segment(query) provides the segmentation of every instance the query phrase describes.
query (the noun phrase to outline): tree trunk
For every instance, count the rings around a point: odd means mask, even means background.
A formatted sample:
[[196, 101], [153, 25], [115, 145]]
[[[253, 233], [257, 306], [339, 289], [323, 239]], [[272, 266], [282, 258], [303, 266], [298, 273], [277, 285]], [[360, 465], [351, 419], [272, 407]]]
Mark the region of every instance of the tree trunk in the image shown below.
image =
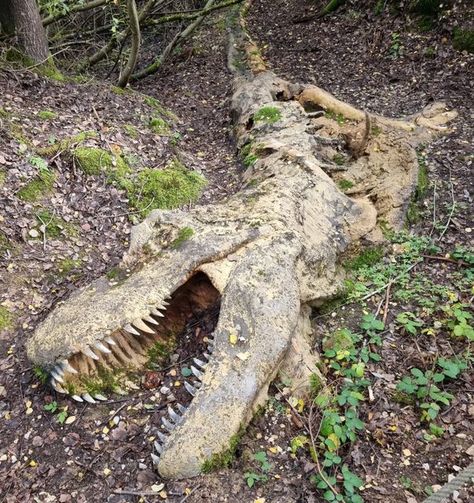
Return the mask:
[[0, 0], [1, 4], [5, 3], [9, 5], [9, 9], [13, 15], [13, 19], [20, 49], [27, 56], [35, 63], [40, 63], [44, 62], [48, 59], [49, 55], [48, 43], [45, 30], [44, 30], [38, 8], [35, 0]]
[[4, 33], [10, 35], [14, 33], [15, 29], [13, 15], [10, 3], [11, 0], [0, 0], [0, 33]]

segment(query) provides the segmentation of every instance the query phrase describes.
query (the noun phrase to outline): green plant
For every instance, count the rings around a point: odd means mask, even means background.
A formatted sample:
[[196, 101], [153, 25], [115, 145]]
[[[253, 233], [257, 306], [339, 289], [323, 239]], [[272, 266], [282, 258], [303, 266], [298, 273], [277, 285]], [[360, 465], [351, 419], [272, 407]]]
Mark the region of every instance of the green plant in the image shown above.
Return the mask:
[[447, 375], [442, 367], [441, 372], [435, 372], [431, 370], [423, 371], [417, 368], [411, 368], [411, 376], [405, 376], [397, 385], [397, 390], [416, 397], [420, 409], [422, 410], [421, 419], [430, 421], [436, 418], [440, 410], [440, 405], [449, 405], [454, 396], [442, 390], [436, 384], [443, 382]]
[[391, 34], [391, 41], [389, 51], [389, 55], [394, 59], [398, 59], [402, 54], [403, 46], [401, 45], [400, 38], [400, 34], [396, 32], [395, 32]]
[[415, 314], [410, 312], [404, 312], [398, 314], [396, 318], [397, 323], [405, 330], [405, 332], [409, 333], [413, 335], [417, 335], [418, 329], [424, 325], [423, 321], [417, 318]]
[[462, 51], [466, 51], [470, 53], [474, 53], [474, 30], [467, 30], [459, 28], [455, 28], [453, 32], [453, 47], [458, 50]]
[[160, 117], [154, 116], [149, 119], [148, 125], [151, 130], [155, 133], [159, 135], [166, 136], [170, 133], [170, 128], [168, 124], [164, 119]]
[[259, 451], [253, 455], [253, 458], [259, 465], [258, 469], [259, 473], [253, 472], [245, 472], [244, 477], [246, 481], [249, 488], [253, 487], [256, 482], [266, 482], [268, 479], [268, 472], [272, 469], [272, 465], [268, 462], [267, 455], [264, 451]]
[[337, 165], [341, 166], [345, 164], [346, 160], [345, 156], [343, 154], [337, 153], [332, 157], [332, 161]]
[[256, 112], [253, 116], [254, 122], [263, 122], [268, 124], [272, 124], [280, 120], [282, 116], [281, 111], [277, 107], [271, 106], [264, 106]]
[[465, 338], [470, 341], [474, 341], [474, 328], [470, 323], [474, 316], [468, 311], [469, 307], [468, 305], [457, 302], [456, 303], [445, 305], [442, 310], [448, 318], [444, 320], [444, 324], [452, 330], [452, 335], [456, 337]]
[[43, 384], [47, 382], [49, 378], [49, 374], [44, 368], [39, 365], [34, 365], [33, 368], [33, 372], [36, 378]]
[[341, 190], [345, 191], [351, 189], [354, 185], [352, 181], [346, 179], [342, 179], [338, 181], [338, 186]]
[[59, 424], [63, 424], [66, 420], [68, 416], [68, 407], [66, 406], [59, 409], [56, 401], [52, 401], [52, 402], [46, 405], [44, 405], [43, 409], [52, 413], [52, 414], [56, 414], [56, 419]]

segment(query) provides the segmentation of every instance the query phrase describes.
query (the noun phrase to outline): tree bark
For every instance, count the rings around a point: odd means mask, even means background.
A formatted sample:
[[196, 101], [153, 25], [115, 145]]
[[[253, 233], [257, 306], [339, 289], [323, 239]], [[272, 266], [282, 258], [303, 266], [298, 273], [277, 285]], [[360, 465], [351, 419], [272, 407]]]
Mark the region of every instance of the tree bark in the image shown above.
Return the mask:
[[5, 2], [9, 5], [10, 10], [13, 15], [13, 19], [20, 49], [27, 56], [35, 63], [41, 63], [47, 61], [49, 54], [48, 43], [45, 30], [44, 30], [38, 8], [35, 0], [0, 0], [2, 3]]
[[127, 0], [127, 9], [129, 20], [129, 25], [132, 35], [132, 43], [128, 60], [118, 82], [118, 87], [124, 88], [127, 84], [134, 69], [137, 61], [140, 47], [140, 29], [138, 15], [135, 0]]
[[4, 33], [10, 35], [14, 33], [15, 29], [13, 15], [10, 3], [10, 0], [0, 0], [0, 33]]

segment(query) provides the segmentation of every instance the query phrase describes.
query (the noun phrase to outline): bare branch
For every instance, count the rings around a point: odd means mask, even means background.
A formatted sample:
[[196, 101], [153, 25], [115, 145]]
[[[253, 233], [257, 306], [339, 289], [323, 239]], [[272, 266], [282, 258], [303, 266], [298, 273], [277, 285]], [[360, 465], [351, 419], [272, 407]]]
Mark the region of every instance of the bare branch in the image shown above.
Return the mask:
[[109, 0], [92, 0], [90, 3], [74, 5], [68, 9], [68, 11], [63, 12], [59, 12], [55, 14], [50, 15], [43, 19], [42, 22], [43, 26], [47, 26], [57, 21], [74, 13], [84, 11], [98, 7], [106, 4]]
[[130, 52], [127, 63], [118, 81], [118, 87], [125, 88], [136, 65], [137, 60], [140, 47], [140, 29], [138, 15], [135, 0], [127, 0], [127, 9], [129, 20], [129, 25], [132, 36], [132, 43]]

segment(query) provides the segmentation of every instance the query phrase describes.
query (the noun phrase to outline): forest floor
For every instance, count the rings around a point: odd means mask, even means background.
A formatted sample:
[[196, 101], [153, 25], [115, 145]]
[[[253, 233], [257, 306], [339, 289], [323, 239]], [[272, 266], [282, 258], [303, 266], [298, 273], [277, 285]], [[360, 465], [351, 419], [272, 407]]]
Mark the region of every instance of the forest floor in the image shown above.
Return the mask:
[[[71, 151], [81, 145], [100, 147], [125, 160], [135, 170], [166, 167], [174, 158], [202, 173], [209, 182], [198, 202], [212, 202], [238, 190], [242, 168], [232, 143], [229, 110], [231, 75], [226, 68], [225, 23], [220, 17], [209, 21], [160, 73], [141, 82], [134, 91], [123, 92], [97, 81], [55, 83], [30, 72], [8, 67], [0, 69], [0, 351], [0, 502], [121, 502], [150, 501], [296, 503], [323, 501], [324, 490], [316, 490], [318, 467], [310, 455], [307, 425], [308, 404], [294, 402], [283, 382], [273, 384], [269, 404], [252, 420], [229, 466], [192, 480], [162, 481], [153, 469], [150, 456], [153, 429], [159, 425], [164, 386], [182, 381], [181, 368], [173, 367], [154, 384], [149, 378], [136, 393], [95, 406], [74, 403], [41, 384], [26, 357], [24, 343], [40, 320], [74, 289], [111, 270], [126, 250], [131, 227], [142, 214], [132, 207], [126, 193], [104, 174], [84, 174]], [[315, 348], [324, 355], [321, 367], [336, 390], [340, 385], [337, 365], [348, 367], [360, 359], [363, 347], [371, 348], [363, 373], [369, 384], [360, 384], [365, 400], [357, 400], [356, 409], [365, 426], [352, 443], [339, 449], [340, 458], [362, 480], [364, 501], [419, 502], [471, 462], [474, 456], [474, 385], [472, 369], [473, 224], [474, 100], [474, 55], [454, 50], [449, 40], [453, 27], [470, 15], [466, 4], [428, 31], [420, 31], [416, 20], [384, 11], [378, 16], [354, 2], [330, 16], [295, 25], [294, 19], [309, 15], [316, 4], [301, 0], [257, 0], [248, 14], [248, 28], [273, 71], [288, 80], [319, 85], [338, 97], [370, 112], [399, 117], [415, 113], [434, 100], [442, 100], [460, 113], [449, 136], [442, 136], [420, 151], [420, 161], [428, 176], [410, 210], [410, 232], [391, 236], [386, 246], [362, 255], [347, 267], [351, 280], [346, 297], [314, 314]], [[430, 421], [406, 378], [404, 388], [398, 384], [405, 376], [434, 387], [433, 374], [442, 374], [441, 391], [440, 409]], [[343, 331], [350, 336], [349, 352], [337, 356], [321, 344], [323, 337]], [[457, 503], [473, 500], [473, 489], [453, 495]], [[166, 119], [166, 132], [153, 130], [153, 118]], [[212, 323], [205, 319], [198, 330], [211, 330]], [[342, 480], [339, 470], [335, 486], [339, 492]]]

